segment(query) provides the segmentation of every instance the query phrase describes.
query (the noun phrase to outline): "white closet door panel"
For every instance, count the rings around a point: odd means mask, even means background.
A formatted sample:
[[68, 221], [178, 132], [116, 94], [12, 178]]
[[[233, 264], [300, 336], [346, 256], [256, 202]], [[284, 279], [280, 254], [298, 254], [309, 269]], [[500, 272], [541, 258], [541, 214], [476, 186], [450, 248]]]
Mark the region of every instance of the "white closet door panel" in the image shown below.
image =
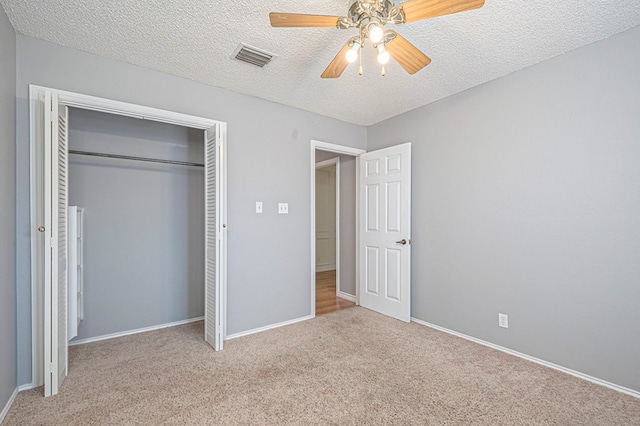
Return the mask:
[[44, 127], [43, 131], [44, 141], [44, 160], [43, 164], [44, 172], [44, 232], [45, 244], [44, 267], [44, 314], [43, 318], [44, 324], [44, 380], [45, 396], [50, 396], [57, 393], [57, 387], [53, 393], [53, 370], [52, 355], [54, 347], [52, 328], [52, 297], [53, 265], [53, 221], [52, 204], [53, 192], [52, 155], [53, 140], [52, 128], [53, 124], [52, 117], [52, 94], [47, 91], [44, 96]]
[[67, 376], [68, 366], [67, 310], [67, 279], [68, 275], [67, 236], [68, 190], [68, 107], [61, 105], [58, 109], [58, 135], [56, 148], [58, 169], [57, 208], [58, 236], [57, 241], [58, 260], [57, 301], [56, 299], [58, 321], [57, 328], [58, 351], [57, 368], [58, 389]]
[[68, 262], [67, 249], [68, 167], [68, 107], [59, 105], [57, 94], [47, 93], [45, 97], [45, 163], [49, 163], [50, 189], [50, 196], [45, 196], [46, 200], [50, 201], [47, 213], [50, 214], [49, 252], [50, 262], [50, 276], [46, 279], [45, 290], [45, 305], [51, 308], [45, 310], [45, 332], [50, 335], [48, 352], [45, 347], [45, 396], [56, 395], [67, 374], [68, 367], [67, 312], [67, 282]]
[[220, 297], [219, 293], [217, 263], [218, 245], [216, 191], [217, 175], [217, 148], [217, 130], [215, 126], [205, 131], [205, 226], [206, 230], [205, 243], [205, 340], [216, 350], [222, 350], [222, 334], [219, 309]]

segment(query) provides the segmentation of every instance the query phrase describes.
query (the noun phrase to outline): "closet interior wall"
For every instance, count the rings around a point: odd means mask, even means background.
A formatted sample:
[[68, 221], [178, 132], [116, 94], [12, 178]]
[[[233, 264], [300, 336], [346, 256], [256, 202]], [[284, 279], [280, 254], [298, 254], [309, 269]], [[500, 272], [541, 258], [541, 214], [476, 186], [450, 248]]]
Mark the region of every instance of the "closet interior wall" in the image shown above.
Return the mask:
[[[84, 318], [79, 327], [77, 340], [86, 339], [200, 317], [204, 309], [204, 169], [199, 167], [69, 154], [69, 204], [85, 208], [84, 238]], [[70, 108], [69, 149], [74, 150], [197, 163], [204, 163], [203, 131], [93, 111]]]

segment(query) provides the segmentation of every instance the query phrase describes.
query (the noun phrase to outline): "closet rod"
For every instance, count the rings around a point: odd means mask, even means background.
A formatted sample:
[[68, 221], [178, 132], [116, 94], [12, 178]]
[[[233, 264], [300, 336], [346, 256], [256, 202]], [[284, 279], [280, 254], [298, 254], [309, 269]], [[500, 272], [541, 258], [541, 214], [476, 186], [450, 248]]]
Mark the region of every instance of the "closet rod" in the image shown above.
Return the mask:
[[171, 160], [158, 159], [141, 157], [129, 156], [113, 154], [99, 153], [95, 152], [72, 150], [68, 150], [69, 154], [103, 157], [123, 159], [130, 160], [151, 162], [168, 164], [200, 167], [204, 167], [204, 164]]

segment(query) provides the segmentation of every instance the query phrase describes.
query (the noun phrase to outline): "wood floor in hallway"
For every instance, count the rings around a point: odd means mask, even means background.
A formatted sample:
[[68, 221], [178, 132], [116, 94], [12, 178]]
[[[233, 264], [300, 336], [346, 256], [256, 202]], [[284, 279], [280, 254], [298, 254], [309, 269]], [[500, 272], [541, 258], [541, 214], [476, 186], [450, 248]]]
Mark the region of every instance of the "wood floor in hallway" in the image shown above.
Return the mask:
[[353, 302], [347, 300], [336, 296], [336, 271], [316, 272], [316, 315], [322, 315], [350, 308], [356, 306]]

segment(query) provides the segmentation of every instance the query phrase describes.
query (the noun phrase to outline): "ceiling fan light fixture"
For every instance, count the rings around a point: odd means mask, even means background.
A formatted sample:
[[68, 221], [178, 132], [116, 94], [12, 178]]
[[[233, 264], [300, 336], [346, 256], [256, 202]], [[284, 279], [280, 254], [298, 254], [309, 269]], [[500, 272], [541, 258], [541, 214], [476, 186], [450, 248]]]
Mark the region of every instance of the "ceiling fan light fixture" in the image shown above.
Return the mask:
[[358, 53], [361, 46], [359, 42], [355, 41], [357, 42], [354, 42], [350, 49], [346, 51], [345, 57], [347, 61], [347, 62], [352, 63], [356, 61], [358, 57]]
[[380, 64], [384, 65], [388, 63], [390, 59], [390, 54], [385, 49], [384, 44], [379, 44], [378, 47], [378, 54], [377, 59]]
[[358, 29], [358, 35], [349, 39], [320, 76], [324, 78], [338, 78], [350, 64], [360, 59], [358, 73], [362, 76], [362, 56], [360, 51], [369, 38], [373, 48], [379, 49], [377, 59], [382, 66], [381, 75], [387, 74], [385, 67], [391, 57], [412, 76], [432, 62], [430, 58], [394, 30], [384, 30], [387, 24], [398, 25], [476, 9], [484, 6], [485, 0], [398, 0], [401, 2], [395, 5], [395, 0], [348, 0], [348, 11], [346, 16], [333, 16], [309, 14], [271, 12], [269, 18], [272, 26], [285, 28], [298, 27], [318, 27], [342, 29]]
[[384, 31], [382, 27], [379, 23], [375, 22], [370, 22], [372, 23], [368, 24], [367, 29], [369, 36], [370, 41], [375, 44], [375, 43], [379, 43], [383, 39], [384, 35]]

